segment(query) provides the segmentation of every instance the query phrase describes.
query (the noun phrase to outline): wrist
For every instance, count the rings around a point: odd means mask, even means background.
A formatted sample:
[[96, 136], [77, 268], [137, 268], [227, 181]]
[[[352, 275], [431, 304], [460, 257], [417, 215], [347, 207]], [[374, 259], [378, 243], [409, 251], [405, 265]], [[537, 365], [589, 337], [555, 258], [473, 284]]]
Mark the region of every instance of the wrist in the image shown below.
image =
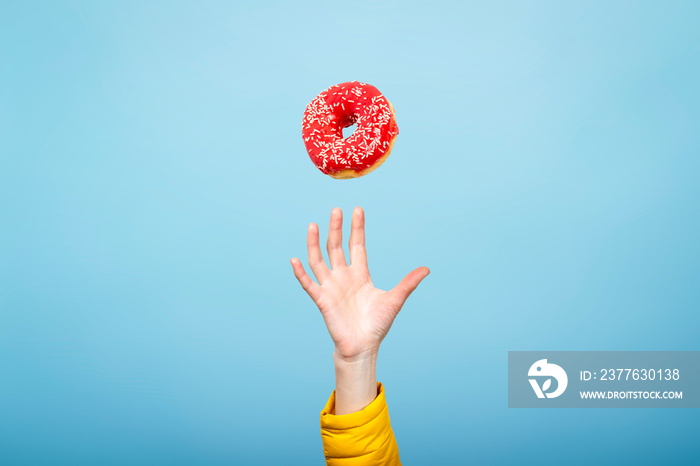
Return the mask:
[[336, 382], [334, 414], [341, 415], [360, 411], [370, 404], [376, 397], [378, 393], [377, 388], [376, 373], [377, 349], [370, 349], [348, 357], [336, 350], [334, 355]]
[[373, 347], [358, 352], [354, 352], [350, 354], [345, 354], [336, 348], [333, 354], [334, 361], [336, 365], [346, 366], [350, 367], [357, 366], [365, 366], [368, 364], [372, 364], [376, 365], [379, 347]]

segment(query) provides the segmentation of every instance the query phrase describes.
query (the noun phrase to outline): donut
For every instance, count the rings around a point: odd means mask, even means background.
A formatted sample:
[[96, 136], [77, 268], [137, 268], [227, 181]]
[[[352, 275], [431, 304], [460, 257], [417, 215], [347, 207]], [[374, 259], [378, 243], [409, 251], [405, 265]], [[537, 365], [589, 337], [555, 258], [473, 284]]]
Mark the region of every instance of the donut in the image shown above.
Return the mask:
[[[393, 106], [374, 86], [356, 81], [334, 85], [322, 92], [309, 103], [304, 113], [302, 128], [302, 136], [310, 159], [321, 172], [337, 179], [346, 179], [364, 176], [379, 167], [388, 157], [399, 132]], [[354, 133], [347, 138], [343, 138], [342, 129], [358, 123]]]

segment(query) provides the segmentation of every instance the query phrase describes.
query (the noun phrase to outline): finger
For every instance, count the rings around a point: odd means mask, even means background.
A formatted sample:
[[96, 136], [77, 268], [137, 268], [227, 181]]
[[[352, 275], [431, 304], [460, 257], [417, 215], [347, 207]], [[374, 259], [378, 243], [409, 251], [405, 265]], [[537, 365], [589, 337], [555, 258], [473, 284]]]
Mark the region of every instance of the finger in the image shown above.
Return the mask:
[[342, 222], [343, 220], [341, 208], [334, 208], [331, 213], [328, 237], [327, 248], [330, 264], [332, 269], [338, 267], [347, 266], [342, 246]]
[[399, 284], [391, 290], [391, 292], [399, 303], [402, 306], [410, 295], [424, 278], [431, 272], [427, 267], [419, 267], [411, 272], [403, 278]]
[[365, 218], [363, 209], [360, 207], [356, 207], [353, 212], [351, 224], [351, 233], [349, 242], [350, 260], [352, 265], [367, 266], [367, 257], [365, 245]]
[[294, 274], [303, 288], [315, 302], [318, 298], [320, 291], [320, 287], [309, 277], [299, 259], [294, 258], [290, 261], [293, 268]]
[[319, 241], [319, 227], [314, 223], [310, 223], [308, 230], [307, 238], [308, 260], [309, 264], [318, 282], [322, 284], [330, 273], [330, 271], [323, 258]]

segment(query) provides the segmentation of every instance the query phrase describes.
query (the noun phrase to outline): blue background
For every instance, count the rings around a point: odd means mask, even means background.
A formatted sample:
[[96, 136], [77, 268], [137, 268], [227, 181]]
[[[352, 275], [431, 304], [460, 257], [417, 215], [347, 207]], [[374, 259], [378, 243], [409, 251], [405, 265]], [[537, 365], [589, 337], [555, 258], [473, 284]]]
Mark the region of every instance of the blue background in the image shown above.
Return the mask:
[[[318, 311], [294, 279], [288, 259], [305, 254], [306, 224], [318, 221], [324, 236], [331, 208], [363, 206], [367, 213], [369, 261], [375, 284], [387, 290], [415, 266], [427, 265], [433, 271], [405, 306], [381, 349], [377, 378], [384, 383], [403, 462], [408, 465], [487, 463], [665, 463], [698, 460], [696, 410], [516, 410], [507, 408], [507, 350], [699, 350], [700, 183], [700, 5], [696, 2], [352, 2], [170, 2], [4, 1], [0, 7], [0, 453], [3, 464], [323, 464], [318, 415], [333, 388], [332, 344]], [[337, 181], [321, 174], [309, 161], [300, 136], [305, 104], [328, 86], [351, 79], [372, 83], [395, 105], [400, 133], [391, 156], [379, 170], [359, 180]]]

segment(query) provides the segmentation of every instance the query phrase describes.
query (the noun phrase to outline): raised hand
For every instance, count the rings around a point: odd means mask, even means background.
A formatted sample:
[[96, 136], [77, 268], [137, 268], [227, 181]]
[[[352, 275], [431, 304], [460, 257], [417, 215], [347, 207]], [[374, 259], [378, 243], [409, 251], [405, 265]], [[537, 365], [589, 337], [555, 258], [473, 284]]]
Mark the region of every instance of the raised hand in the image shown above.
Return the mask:
[[374, 287], [368, 270], [365, 243], [365, 221], [363, 209], [357, 206], [353, 212], [349, 244], [350, 266], [346, 262], [342, 246], [342, 210], [334, 208], [331, 214], [327, 246], [330, 269], [325, 263], [320, 249], [318, 224], [310, 223], [307, 236], [308, 262], [318, 282], [309, 277], [299, 259], [294, 257], [291, 262], [296, 277], [302, 286], [319, 308], [335, 346], [335, 357], [349, 361], [366, 354], [377, 353], [380, 344], [389, 331], [394, 320], [408, 297], [430, 272], [427, 267], [419, 267], [408, 274], [392, 290], [384, 291]]

